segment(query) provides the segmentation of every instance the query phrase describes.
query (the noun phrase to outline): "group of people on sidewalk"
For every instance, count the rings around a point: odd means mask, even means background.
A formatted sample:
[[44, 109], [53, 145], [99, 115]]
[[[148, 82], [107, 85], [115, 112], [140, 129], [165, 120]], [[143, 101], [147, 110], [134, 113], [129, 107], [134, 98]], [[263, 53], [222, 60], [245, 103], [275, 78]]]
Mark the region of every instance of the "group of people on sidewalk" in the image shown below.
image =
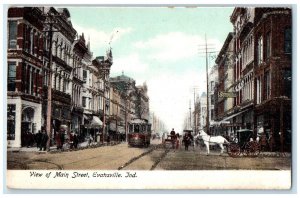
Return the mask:
[[47, 142], [49, 138], [45, 130], [46, 129], [42, 129], [42, 131], [39, 130], [37, 134], [35, 135], [36, 137], [37, 148], [41, 151], [44, 150], [42, 151], [46, 151]]
[[[62, 128], [57, 132], [56, 133], [55, 138], [57, 150], [63, 150], [63, 146], [66, 140], [65, 141], [66, 130]], [[77, 149], [78, 147], [79, 139], [77, 135], [77, 134], [72, 131], [69, 134], [69, 140], [68, 142], [70, 146], [69, 148], [72, 149]]]

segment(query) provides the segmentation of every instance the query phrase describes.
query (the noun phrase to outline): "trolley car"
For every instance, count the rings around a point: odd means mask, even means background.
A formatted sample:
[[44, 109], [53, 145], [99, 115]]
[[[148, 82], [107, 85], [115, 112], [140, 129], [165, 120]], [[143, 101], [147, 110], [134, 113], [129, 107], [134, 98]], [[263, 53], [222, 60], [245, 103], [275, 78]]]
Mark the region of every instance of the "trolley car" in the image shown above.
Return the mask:
[[147, 147], [150, 145], [151, 135], [151, 124], [149, 124], [147, 120], [141, 119], [134, 119], [129, 123], [128, 142], [129, 146]]

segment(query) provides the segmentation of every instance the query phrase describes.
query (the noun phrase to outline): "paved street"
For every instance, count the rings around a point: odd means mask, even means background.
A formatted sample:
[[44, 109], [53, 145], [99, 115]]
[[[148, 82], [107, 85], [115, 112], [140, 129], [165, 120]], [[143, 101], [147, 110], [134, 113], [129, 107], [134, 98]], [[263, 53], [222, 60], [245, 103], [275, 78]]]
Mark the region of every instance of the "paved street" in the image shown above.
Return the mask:
[[218, 150], [212, 152], [207, 157], [204, 149], [199, 147], [185, 151], [182, 147], [178, 150], [166, 149], [159, 145], [160, 141], [156, 139], [149, 148], [133, 148], [124, 143], [111, 146], [106, 146], [75, 151], [55, 152], [46, 153], [33, 151], [26, 152], [22, 151], [16, 152], [8, 151], [7, 156], [7, 162], [8, 169], [55, 169], [76, 170], [80, 169], [93, 170], [164, 170], [234, 170], [238, 169], [255, 170], [290, 170], [291, 160], [289, 156], [276, 156], [274, 152], [272, 155], [265, 153], [260, 154], [258, 158], [242, 157], [235, 158], [229, 157], [226, 152], [220, 156]]

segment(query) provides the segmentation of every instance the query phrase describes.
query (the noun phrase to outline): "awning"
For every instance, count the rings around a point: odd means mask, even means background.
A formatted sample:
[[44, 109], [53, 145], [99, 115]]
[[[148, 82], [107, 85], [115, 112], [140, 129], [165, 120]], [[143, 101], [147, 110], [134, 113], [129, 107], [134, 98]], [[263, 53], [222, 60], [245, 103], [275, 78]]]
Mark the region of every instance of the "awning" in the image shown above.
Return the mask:
[[91, 124], [92, 127], [95, 127], [100, 126], [98, 127], [102, 126], [103, 123], [102, 122], [99, 118], [100, 117], [94, 116], [93, 117]]
[[228, 120], [234, 117], [236, 117], [236, 116], [241, 114], [247, 111], [248, 111], [248, 109], [243, 111], [242, 111], [227, 117], [220, 121], [219, 122], [215, 122], [216, 125], [225, 124], [229, 124], [230, 122]]

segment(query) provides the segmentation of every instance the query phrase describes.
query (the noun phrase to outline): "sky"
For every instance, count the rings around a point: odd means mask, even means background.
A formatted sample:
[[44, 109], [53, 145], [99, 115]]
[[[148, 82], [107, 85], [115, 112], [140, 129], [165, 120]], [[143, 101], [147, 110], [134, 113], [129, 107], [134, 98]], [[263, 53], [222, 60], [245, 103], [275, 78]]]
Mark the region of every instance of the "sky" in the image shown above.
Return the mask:
[[[105, 55], [107, 49], [112, 48], [113, 60], [113, 64], [111, 70], [111, 77], [123, 74], [136, 80], [136, 85], [141, 85], [146, 82], [148, 89], [148, 95], [150, 99], [150, 110], [164, 122], [168, 131], [173, 128], [178, 132], [182, 132], [185, 116], [189, 111], [189, 105], [191, 101], [193, 111], [194, 93], [194, 87], [199, 95], [206, 90], [206, 80], [205, 41], [206, 35], [209, 51], [219, 51], [221, 48], [229, 32], [233, 31], [233, 27], [229, 20], [234, 7], [196, 7], [192, 8], [178, 7], [169, 8], [167, 7], [68, 7], [71, 15], [71, 21], [78, 34], [84, 33], [86, 40], [90, 40], [91, 51], [94, 57]], [[211, 53], [208, 62], [209, 67], [213, 66], [215, 54]]]

